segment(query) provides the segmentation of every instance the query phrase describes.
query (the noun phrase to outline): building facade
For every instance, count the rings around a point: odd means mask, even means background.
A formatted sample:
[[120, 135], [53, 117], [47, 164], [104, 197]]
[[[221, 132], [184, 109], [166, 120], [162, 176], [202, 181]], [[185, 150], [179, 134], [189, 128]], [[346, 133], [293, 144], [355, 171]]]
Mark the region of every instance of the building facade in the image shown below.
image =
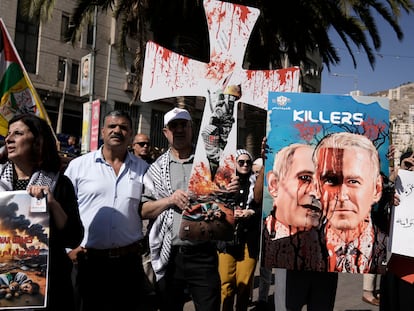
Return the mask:
[[395, 88], [392, 88], [388, 90], [379, 91], [371, 94], [373, 96], [387, 97], [390, 101], [390, 134], [391, 144], [395, 146], [394, 161], [391, 162], [391, 165], [396, 167], [399, 166], [399, 159], [401, 154], [409, 150], [414, 150], [414, 83], [406, 83]]
[[[197, 134], [206, 98], [194, 97], [171, 98], [148, 103], [132, 102], [132, 78], [134, 74], [131, 69], [135, 55], [133, 41], [130, 45], [130, 50], [124, 66], [120, 65], [116, 45], [119, 28], [117, 21], [112, 17], [111, 12], [97, 12], [95, 16], [91, 16], [89, 24], [84, 26], [79, 39], [75, 44], [67, 43], [65, 35], [70, 25], [70, 18], [76, 4], [76, 0], [56, 0], [51, 19], [45, 23], [29, 21], [21, 15], [20, 0], [0, 0], [0, 16], [4, 21], [33, 83], [47, 111], [53, 127], [57, 134], [73, 134], [81, 138], [83, 126], [83, 104], [99, 99], [101, 103], [101, 116], [111, 109], [120, 109], [129, 111], [133, 120], [134, 131], [150, 135], [152, 144], [159, 147], [166, 147], [167, 143], [162, 133], [162, 119], [164, 113], [175, 105], [188, 108], [192, 113]], [[248, 148], [257, 157], [260, 153], [260, 143], [265, 134], [266, 112], [251, 106], [239, 103], [238, 117], [239, 125], [238, 145]], [[320, 92], [321, 62], [318, 57], [313, 57], [315, 62], [301, 67], [301, 91]], [[84, 70], [85, 59], [88, 59], [89, 68], [88, 83], [84, 85], [82, 81], [86, 74]], [[81, 96], [85, 92], [80, 88], [88, 86], [89, 92]], [[286, 68], [291, 65], [286, 61]]]
[[[29, 21], [21, 15], [20, 1], [10, 0], [1, 0], [0, 5], [0, 16], [4, 21], [7, 28], [26, 69], [47, 111], [53, 127], [57, 134], [74, 134], [80, 137], [82, 133], [83, 111], [83, 103], [98, 99], [102, 102], [101, 109], [102, 113], [115, 108], [130, 111], [134, 121], [135, 130], [149, 131], [151, 109], [137, 105], [130, 105], [132, 97], [132, 90], [129, 81], [130, 66], [121, 66], [118, 61], [118, 56], [115, 45], [117, 33], [116, 29], [117, 24], [110, 14], [97, 13], [95, 22], [91, 16], [91, 23], [85, 26], [78, 41], [74, 45], [66, 42], [66, 32], [69, 26], [70, 17], [76, 4], [74, 0], [67, 1], [57, 0], [51, 18], [47, 23]], [[93, 55], [93, 62], [90, 66], [90, 92], [80, 97], [83, 74], [82, 59], [88, 55]], [[127, 57], [126, 64], [131, 64], [134, 56], [132, 52]]]

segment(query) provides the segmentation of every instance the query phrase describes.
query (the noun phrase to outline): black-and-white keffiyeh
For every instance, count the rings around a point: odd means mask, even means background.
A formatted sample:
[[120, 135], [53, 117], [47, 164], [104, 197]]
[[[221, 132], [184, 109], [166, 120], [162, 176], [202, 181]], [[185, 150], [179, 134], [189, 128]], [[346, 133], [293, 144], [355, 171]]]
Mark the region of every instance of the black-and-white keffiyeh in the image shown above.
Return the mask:
[[[47, 172], [41, 170], [33, 173], [31, 177], [29, 182], [28, 187], [32, 185], [48, 186], [53, 193], [57, 180], [59, 176], [59, 173], [55, 173]], [[14, 190], [13, 187], [13, 183], [14, 173], [13, 166], [12, 162], [8, 161], [4, 164], [0, 164], [0, 191], [10, 191]]]
[[[158, 216], [152, 225], [149, 235], [149, 241], [151, 253], [151, 260], [154, 271], [158, 282], [165, 274], [166, 268], [170, 257], [173, 233], [173, 209], [169, 208], [158, 215]], [[170, 149], [159, 157], [150, 167], [147, 172], [149, 178], [152, 182], [153, 186], [152, 192], [157, 200], [166, 197], [171, 196], [173, 192], [171, 185], [169, 160], [170, 158]]]

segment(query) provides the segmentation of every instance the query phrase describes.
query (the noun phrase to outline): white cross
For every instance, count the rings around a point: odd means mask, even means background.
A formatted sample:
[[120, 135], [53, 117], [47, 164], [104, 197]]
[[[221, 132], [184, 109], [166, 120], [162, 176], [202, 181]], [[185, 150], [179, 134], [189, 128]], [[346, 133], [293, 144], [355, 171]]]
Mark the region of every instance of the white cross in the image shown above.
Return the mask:
[[241, 85], [242, 93], [240, 101], [249, 104], [265, 109], [267, 105], [268, 91], [291, 92], [298, 92], [299, 71], [297, 67], [275, 70], [246, 70], [242, 68], [245, 51], [249, 38], [260, 12], [255, 8], [214, 0], [205, 0], [204, 5], [209, 33], [210, 51], [210, 61], [206, 63], [195, 60], [171, 51], [153, 42], [147, 42], [141, 96], [143, 102], [164, 98], [180, 96], [203, 96], [208, 98], [208, 93], [221, 89], [227, 85]]

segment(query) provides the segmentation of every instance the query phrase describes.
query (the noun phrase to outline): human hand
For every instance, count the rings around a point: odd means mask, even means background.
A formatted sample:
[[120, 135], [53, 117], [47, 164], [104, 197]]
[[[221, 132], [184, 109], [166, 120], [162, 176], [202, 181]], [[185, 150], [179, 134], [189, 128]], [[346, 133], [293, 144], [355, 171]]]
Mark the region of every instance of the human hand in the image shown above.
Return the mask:
[[233, 175], [229, 184], [227, 184], [226, 189], [229, 192], [238, 192], [240, 188], [239, 177], [240, 176]]
[[255, 212], [254, 210], [250, 209], [235, 209], [234, 211], [234, 215], [236, 219], [246, 218], [244, 219], [246, 219], [252, 216]]
[[267, 137], [263, 137], [261, 145], [261, 156], [263, 160], [263, 165], [264, 167], [264, 162], [266, 158], [267, 160], [266, 153], [268, 152], [269, 146], [267, 144]]
[[388, 151], [386, 155], [387, 160], [391, 161], [392, 160], [394, 159], [395, 150], [395, 146], [394, 145], [390, 145]]
[[71, 250], [68, 254], [69, 257], [73, 263], [77, 263], [78, 259], [78, 255], [81, 253], [86, 253], [86, 249], [81, 246], [79, 246], [76, 248]]
[[400, 198], [398, 194], [396, 193], [394, 193], [394, 206], [398, 206], [400, 203]]
[[30, 185], [27, 190], [30, 195], [39, 199], [43, 199], [42, 198], [47, 196], [48, 200], [54, 199], [53, 195], [51, 192], [49, 187], [48, 186]]
[[170, 197], [170, 201], [169, 199], [170, 205], [174, 205], [178, 207], [181, 210], [185, 210], [190, 208], [190, 199], [188, 193], [180, 189], [177, 189]]
[[47, 186], [31, 185], [33, 186], [29, 186], [27, 190], [30, 195], [37, 198], [38, 199], [46, 198], [47, 200], [47, 207], [52, 209], [55, 208], [57, 202], [54, 197], [53, 193], [48, 186]]

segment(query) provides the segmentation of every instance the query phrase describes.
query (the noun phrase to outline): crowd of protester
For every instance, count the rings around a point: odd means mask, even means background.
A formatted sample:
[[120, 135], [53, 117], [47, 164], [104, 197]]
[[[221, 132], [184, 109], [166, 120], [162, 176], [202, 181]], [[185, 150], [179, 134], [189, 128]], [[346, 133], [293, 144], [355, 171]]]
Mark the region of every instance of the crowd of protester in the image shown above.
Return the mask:
[[[309, 215], [303, 224], [292, 218], [295, 202], [310, 199], [306, 205], [320, 210], [320, 203], [313, 203], [313, 179], [324, 175], [312, 156], [314, 150], [309, 146], [299, 145], [281, 150], [276, 157], [273, 169], [265, 176], [265, 162], [267, 158], [266, 138], [262, 143], [261, 153], [256, 157], [242, 146], [234, 154], [236, 171], [225, 191], [229, 193], [234, 204], [234, 233], [232, 239], [224, 241], [207, 240], [199, 241], [184, 240], [180, 236], [181, 213], [190, 207], [191, 199], [188, 194], [188, 184], [194, 161], [195, 151], [192, 118], [187, 109], [175, 108], [165, 113], [163, 133], [170, 146], [166, 150], [152, 146], [150, 137], [143, 133], [133, 133], [131, 117], [125, 111], [111, 111], [105, 117], [101, 132], [102, 143], [98, 150], [81, 155], [78, 139], [74, 135], [67, 136], [67, 144], [60, 156], [50, 129], [44, 121], [28, 114], [9, 121], [9, 132], [2, 152], [1, 179], [4, 191], [27, 189], [31, 195], [39, 198], [48, 195], [47, 205], [51, 216], [49, 285], [48, 290], [48, 309], [81, 311], [96, 310], [165, 310], [182, 311], [187, 301], [192, 300], [196, 311], [247, 311], [252, 305], [253, 280], [256, 266], [260, 266], [259, 297], [254, 310], [266, 310], [271, 303], [276, 310], [301, 310], [306, 305], [308, 310], [334, 310], [338, 273], [344, 269], [361, 269], [373, 276], [376, 270], [347, 256], [348, 263], [330, 259], [329, 244], [319, 243], [333, 234], [328, 232], [335, 222], [321, 224]], [[381, 311], [404, 310], [413, 306], [414, 286], [388, 271], [381, 278], [380, 288], [376, 288], [372, 280], [364, 277], [362, 301], [378, 306]], [[262, 215], [264, 181], [267, 177], [273, 208], [269, 215]], [[400, 169], [410, 170], [411, 153], [402, 155]], [[381, 203], [380, 196], [384, 186], [377, 183], [376, 188], [378, 192], [368, 204]], [[292, 265], [291, 269], [274, 269], [279, 259]], [[275, 285], [274, 302], [268, 301], [270, 285], [274, 276]], [[300, 254], [301, 262], [288, 260], [290, 253]], [[385, 204], [398, 206], [398, 197], [391, 204], [393, 193]], [[293, 239], [306, 242], [306, 248], [302, 245], [294, 245]], [[354, 146], [353, 155], [366, 147]], [[312, 250], [312, 244], [324, 247]]]

